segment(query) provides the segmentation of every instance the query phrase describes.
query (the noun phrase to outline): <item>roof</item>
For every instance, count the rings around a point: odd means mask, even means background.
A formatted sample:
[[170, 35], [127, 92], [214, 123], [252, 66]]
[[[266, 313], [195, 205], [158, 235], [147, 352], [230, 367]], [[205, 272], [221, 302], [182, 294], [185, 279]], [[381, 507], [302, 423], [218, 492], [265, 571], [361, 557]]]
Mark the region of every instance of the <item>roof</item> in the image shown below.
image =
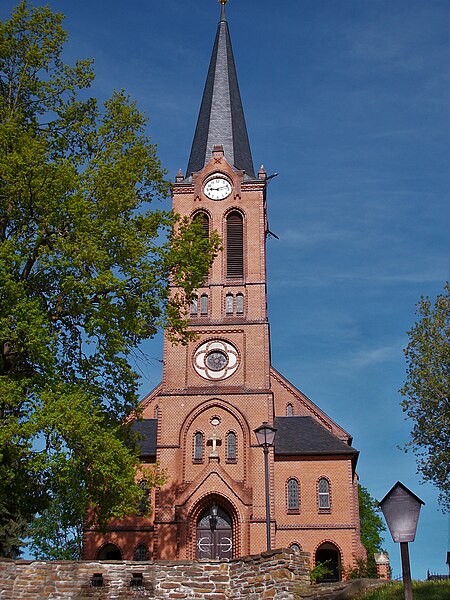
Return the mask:
[[278, 429], [275, 438], [275, 456], [292, 455], [316, 455], [320, 454], [325, 455], [335, 454], [348, 455], [358, 455], [358, 451], [354, 448], [343, 441], [329, 431], [312, 417], [294, 416], [288, 417], [275, 417], [274, 426]]
[[187, 169], [186, 177], [202, 169], [211, 160], [213, 147], [218, 144], [223, 146], [225, 159], [236, 169], [243, 170], [251, 177], [255, 177], [253, 164], [234, 60], [229, 29], [222, 5], [222, 14], [218, 26], [197, 123]]
[[140, 451], [140, 456], [145, 456], [156, 457], [157, 426], [158, 420], [156, 419], [143, 419], [145, 420], [135, 421], [131, 424], [131, 430], [138, 433], [138, 444]]

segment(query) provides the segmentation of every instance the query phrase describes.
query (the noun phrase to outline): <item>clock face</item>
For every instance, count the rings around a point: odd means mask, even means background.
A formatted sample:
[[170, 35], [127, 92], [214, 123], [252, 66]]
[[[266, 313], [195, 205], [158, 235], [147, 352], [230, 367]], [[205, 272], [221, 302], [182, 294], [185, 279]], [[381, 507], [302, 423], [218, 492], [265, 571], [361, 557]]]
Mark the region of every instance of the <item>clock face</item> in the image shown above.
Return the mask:
[[209, 380], [220, 380], [225, 379], [234, 374], [239, 365], [239, 355], [237, 349], [230, 343], [223, 340], [210, 340], [200, 345], [195, 352], [193, 356], [193, 365], [196, 372], [202, 377]]
[[204, 187], [204, 192], [207, 197], [212, 200], [223, 200], [231, 194], [232, 188], [231, 184], [228, 180], [221, 176], [215, 176], [208, 180]]

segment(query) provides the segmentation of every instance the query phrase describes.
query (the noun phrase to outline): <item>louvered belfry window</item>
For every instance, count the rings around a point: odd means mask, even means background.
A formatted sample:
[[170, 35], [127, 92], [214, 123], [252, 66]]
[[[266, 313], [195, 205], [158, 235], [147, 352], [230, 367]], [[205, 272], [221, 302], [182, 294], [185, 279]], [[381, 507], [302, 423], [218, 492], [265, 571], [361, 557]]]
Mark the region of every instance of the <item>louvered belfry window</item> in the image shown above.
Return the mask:
[[209, 236], [209, 218], [207, 214], [203, 212], [199, 212], [194, 215], [194, 220], [200, 222], [202, 227], [202, 234], [204, 238], [208, 238]]
[[243, 251], [243, 219], [240, 213], [236, 212], [231, 212], [227, 219], [227, 227], [226, 231], [227, 235], [227, 278], [242, 278], [244, 274], [243, 263], [244, 254]]

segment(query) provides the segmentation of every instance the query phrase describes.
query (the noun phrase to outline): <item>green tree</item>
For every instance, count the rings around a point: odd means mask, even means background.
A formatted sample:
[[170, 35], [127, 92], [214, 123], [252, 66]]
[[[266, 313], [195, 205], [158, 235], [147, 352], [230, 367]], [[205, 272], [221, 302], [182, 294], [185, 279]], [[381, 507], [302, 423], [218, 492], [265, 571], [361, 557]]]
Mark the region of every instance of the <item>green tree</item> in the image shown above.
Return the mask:
[[358, 576], [371, 577], [377, 577], [377, 572], [374, 554], [382, 551], [383, 533], [386, 529], [384, 522], [380, 515], [380, 509], [377, 501], [373, 498], [365, 487], [358, 485], [358, 491], [360, 518], [361, 541], [367, 552], [367, 559], [363, 565], [359, 565], [358, 570]]
[[409, 343], [404, 352], [407, 364], [406, 383], [400, 391], [404, 398], [402, 405], [404, 411], [413, 422], [411, 441], [405, 448], [411, 447], [416, 455], [418, 467], [424, 478], [434, 484], [440, 491], [440, 503], [445, 510], [450, 510], [450, 286], [447, 281], [442, 294], [438, 295], [433, 305], [428, 297], [422, 297], [417, 305], [416, 313], [419, 319], [409, 333]]
[[[137, 408], [137, 376], [134, 353], [139, 344], [164, 326], [173, 340], [187, 342], [186, 306], [194, 290], [202, 283], [220, 246], [217, 233], [204, 240], [200, 224], [178, 219], [168, 211], [149, 207], [152, 201], [168, 196], [169, 186], [154, 147], [146, 135], [146, 120], [124, 92], [116, 92], [101, 106], [86, 93], [94, 77], [90, 60], [77, 61], [72, 67], [63, 62], [62, 51], [67, 35], [62, 26], [63, 16], [45, 7], [32, 8], [22, 0], [9, 19], [0, 24], [0, 474], [0, 555], [17, 556], [19, 539], [25, 534], [24, 524], [52, 509], [55, 498], [80, 498], [98, 525], [104, 527], [109, 518], [134, 511], [143, 495], [135, 480], [135, 468], [138, 462], [136, 441], [123, 420]], [[176, 294], [170, 292], [169, 280], [179, 289]]]

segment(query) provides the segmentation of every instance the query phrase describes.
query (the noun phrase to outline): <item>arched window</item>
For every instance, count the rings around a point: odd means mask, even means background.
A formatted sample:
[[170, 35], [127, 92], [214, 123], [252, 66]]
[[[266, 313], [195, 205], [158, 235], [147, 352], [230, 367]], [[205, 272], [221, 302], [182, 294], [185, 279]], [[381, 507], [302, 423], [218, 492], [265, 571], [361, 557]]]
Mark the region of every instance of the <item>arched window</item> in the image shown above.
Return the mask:
[[288, 417], [293, 416], [293, 407], [291, 403], [288, 403], [286, 409], [286, 413]]
[[192, 298], [190, 306], [190, 315], [193, 316], [197, 316], [198, 310], [198, 297], [197, 295]]
[[330, 509], [330, 484], [326, 478], [321, 478], [318, 483], [318, 502], [319, 510], [322, 509], [326, 510]]
[[239, 314], [243, 314], [244, 312], [244, 296], [242, 293], [238, 293], [236, 296], [236, 313]]
[[208, 238], [209, 236], [209, 218], [207, 214], [203, 212], [199, 212], [194, 215], [193, 220], [197, 222], [200, 222], [202, 229], [202, 234], [204, 238]]
[[101, 561], [116, 560], [122, 560], [122, 555], [121, 551], [114, 543], [108, 543], [103, 546], [97, 551], [97, 560]]
[[243, 220], [242, 215], [238, 212], [235, 211], [230, 213], [227, 218], [226, 229], [227, 263], [227, 277], [232, 278], [242, 278], [244, 273], [243, 272]]
[[234, 299], [232, 294], [227, 294], [226, 297], [226, 314], [233, 314], [234, 310]]
[[148, 513], [149, 509], [149, 491], [148, 482], [145, 478], [139, 482], [139, 486], [141, 489], [143, 494], [139, 502], [138, 509], [138, 515], [144, 516]]
[[194, 438], [194, 462], [202, 462], [203, 460], [203, 434], [200, 432], [196, 432]]
[[200, 313], [203, 317], [204, 316], [208, 314], [208, 296], [207, 294], [203, 294], [201, 295], [200, 304]]
[[137, 561], [148, 561], [149, 559], [149, 552], [148, 547], [144, 544], [140, 544], [135, 548], [134, 553], [134, 560]]
[[299, 511], [299, 490], [298, 481], [294, 478], [288, 479], [287, 490], [287, 507], [288, 511]]
[[155, 419], [158, 419], [159, 409], [157, 404], [155, 407], [154, 416], [155, 414]]
[[294, 543], [290, 545], [290, 549], [296, 553], [300, 553], [302, 551], [301, 548], [300, 544], [296, 543]]
[[227, 435], [227, 460], [232, 462], [236, 461], [236, 434], [233, 432], [229, 432]]

